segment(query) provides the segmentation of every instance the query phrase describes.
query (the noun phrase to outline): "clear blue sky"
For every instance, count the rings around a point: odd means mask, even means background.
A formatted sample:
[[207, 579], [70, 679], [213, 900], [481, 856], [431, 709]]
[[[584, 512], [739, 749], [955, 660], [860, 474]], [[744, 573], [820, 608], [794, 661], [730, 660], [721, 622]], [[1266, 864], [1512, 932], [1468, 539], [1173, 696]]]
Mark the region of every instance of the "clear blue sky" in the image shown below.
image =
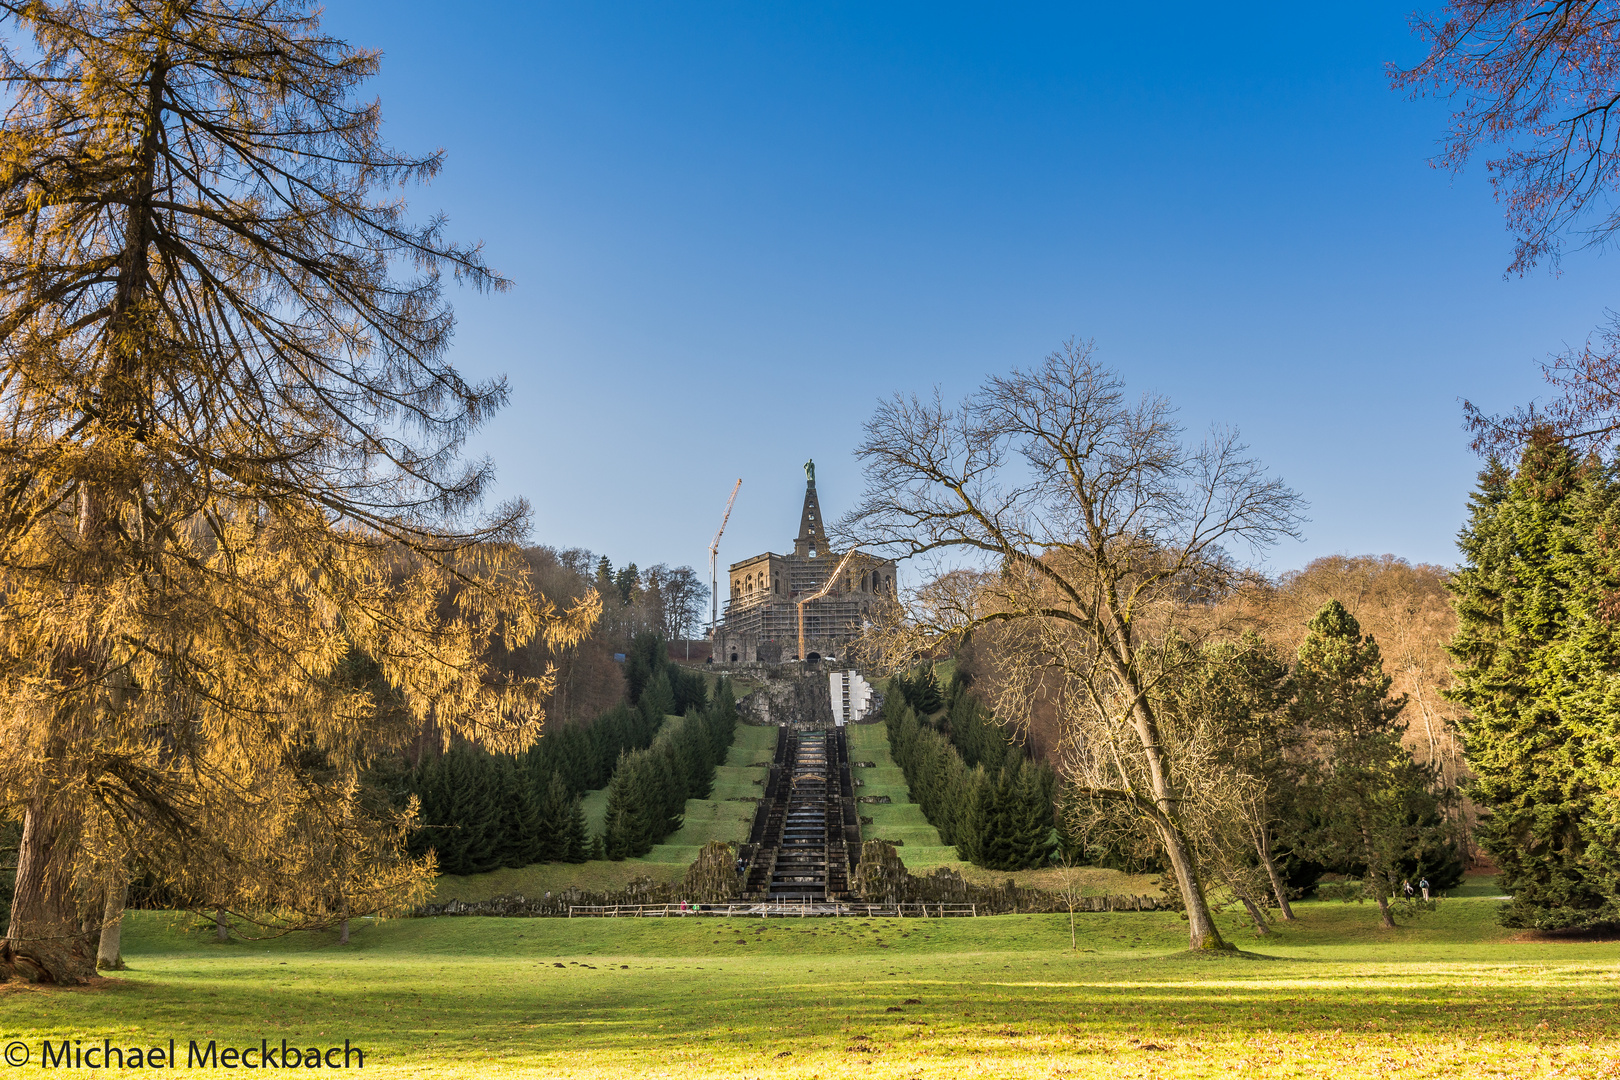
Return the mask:
[[968, 391], [987, 373], [1034, 362], [1070, 335], [1092, 338], [1133, 387], [1169, 394], [1191, 429], [1229, 422], [1312, 504], [1306, 540], [1272, 552], [1274, 570], [1326, 553], [1385, 553], [1448, 564], [1477, 465], [1460, 425], [1460, 397], [1503, 408], [1542, 393], [1535, 359], [1586, 336], [1616, 299], [1614, 262], [1595, 252], [1567, 257], [1561, 274], [1504, 279], [1511, 243], [1480, 167], [1455, 178], [1427, 164], [1444, 130], [1444, 106], [1391, 92], [1382, 65], [1418, 57], [1405, 20], [1412, 0], [1341, 5], [564, 4], [333, 0], [326, 27], [386, 55], [377, 89], [396, 145], [448, 150], [445, 175], [410, 198], [418, 212], [447, 211], [456, 237], [485, 239], [491, 263], [517, 281], [505, 296], [460, 295], [456, 361], [468, 374], [507, 373], [514, 401], [475, 444], [498, 463], [502, 491], [533, 503], [535, 542], [584, 546], [623, 561], [702, 564], [733, 479], [745, 479], [721, 552], [722, 562], [788, 546], [797, 524], [803, 461], [813, 454], [827, 516], [846, 510], [861, 481], [850, 452], [875, 401], [898, 390]]

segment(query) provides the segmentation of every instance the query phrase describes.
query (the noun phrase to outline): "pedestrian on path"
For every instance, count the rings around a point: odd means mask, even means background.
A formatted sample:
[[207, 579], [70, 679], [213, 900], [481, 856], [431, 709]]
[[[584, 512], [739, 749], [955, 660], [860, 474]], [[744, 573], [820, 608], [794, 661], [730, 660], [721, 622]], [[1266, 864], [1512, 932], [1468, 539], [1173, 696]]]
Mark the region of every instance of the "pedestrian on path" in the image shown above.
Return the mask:
[[1430, 883], [1426, 877], [1419, 881], [1419, 887], [1422, 892], [1423, 901], [1430, 901]]

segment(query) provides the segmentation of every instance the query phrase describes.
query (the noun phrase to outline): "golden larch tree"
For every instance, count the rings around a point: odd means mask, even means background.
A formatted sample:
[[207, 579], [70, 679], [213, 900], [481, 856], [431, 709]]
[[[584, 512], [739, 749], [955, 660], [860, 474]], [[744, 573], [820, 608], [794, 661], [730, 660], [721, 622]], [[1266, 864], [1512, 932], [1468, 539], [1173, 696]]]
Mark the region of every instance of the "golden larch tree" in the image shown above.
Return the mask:
[[379, 141], [379, 105], [354, 98], [379, 57], [323, 35], [311, 6], [291, 0], [129, 0], [0, 3], [9, 42], [0, 60], [9, 93], [0, 149], [0, 811], [24, 821], [15, 896], [0, 972], [69, 983], [93, 973], [91, 929], [139, 865], [196, 906], [287, 912], [309, 924], [384, 907], [419, 889], [432, 864], [407, 860], [400, 839], [409, 818], [361, 798], [360, 771], [422, 726], [512, 751], [537, 737], [548, 678], [505, 678], [486, 657], [542, 632], [557, 646], [577, 638], [595, 618], [595, 594], [560, 613], [529, 590], [516, 547], [527, 512], [517, 503], [476, 518], [492, 470], [460, 456], [467, 436], [506, 399], [504, 382], [470, 383], [446, 359], [454, 318], [442, 294], [443, 273], [479, 289], [505, 289], [478, 249], [446, 240], [442, 218], [413, 225], [396, 190], [435, 175], [442, 155], [402, 155]]

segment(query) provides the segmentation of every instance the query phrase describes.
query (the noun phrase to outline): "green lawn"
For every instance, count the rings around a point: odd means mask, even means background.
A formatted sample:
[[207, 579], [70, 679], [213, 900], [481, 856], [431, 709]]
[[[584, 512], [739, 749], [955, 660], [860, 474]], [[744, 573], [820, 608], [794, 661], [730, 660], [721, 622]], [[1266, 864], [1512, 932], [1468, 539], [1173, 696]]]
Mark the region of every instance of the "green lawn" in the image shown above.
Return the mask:
[[917, 871], [930, 870], [939, 865], [958, 865], [955, 849], [944, 845], [936, 829], [928, 823], [919, 805], [909, 802], [909, 790], [901, 770], [892, 760], [885, 728], [881, 723], [848, 725], [847, 734], [850, 762], [871, 761], [876, 767], [867, 768], [852, 767], [851, 776], [862, 785], [854, 790], [857, 796], [890, 796], [890, 804], [859, 804], [859, 814], [872, 817], [872, 824], [862, 826], [863, 838], [903, 842], [899, 852], [908, 868]]
[[[929, 824], [920, 806], [909, 802], [909, 789], [900, 768], [893, 763], [884, 726], [879, 723], [848, 726], [849, 760], [874, 762], [874, 768], [852, 768], [852, 777], [864, 784], [855, 790], [857, 795], [889, 795], [890, 804], [859, 804], [859, 813], [872, 818], [873, 823], [862, 827], [863, 838], [904, 842], [898, 851], [908, 870], [924, 874], [942, 866], [955, 869], [971, 882], [993, 886], [1011, 878], [1023, 887], [1055, 888], [1058, 871], [1034, 870], [1012, 873], [989, 871], [958, 859], [955, 847], [943, 845], [937, 830]], [[1088, 867], [1076, 871], [1086, 895], [1160, 895], [1153, 875], [1128, 875], [1117, 871]]]
[[[462, 877], [445, 875], [435, 882], [434, 902], [453, 900], [476, 901], [512, 892], [534, 897], [573, 886], [592, 891], [622, 890], [633, 878], [648, 877], [660, 882], [680, 880], [704, 843], [714, 839], [745, 842], [755, 809], [754, 801], [763, 795], [763, 786], [753, 781], [764, 778], [768, 770], [755, 763], [769, 764], [775, 747], [778, 729], [739, 725], [724, 764], [717, 768], [715, 783], [708, 799], [687, 801], [683, 827], [644, 857], [616, 862], [589, 862], [581, 865], [545, 864]], [[606, 811], [606, 790], [587, 793], [584, 802], [588, 825], [593, 835], [601, 834]]]
[[1303, 903], [1300, 922], [1260, 941], [1244, 935], [1235, 916], [1221, 916], [1227, 931], [1255, 953], [1240, 958], [1187, 955], [1184, 922], [1168, 914], [1081, 915], [1079, 949], [1071, 953], [1066, 916], [1022, 916], [953, 920], [599, 920], [443, 918], [364, 924], [347, 948], [327, 936], [219, 945], [177, 916], [136, 912], [125, 931], [130, 970], [101, 990], [0, 989], [0, 1032], [29, 1046], [34, 1061], [12, 1075], [35, 1075], [41, 1038], [144, 1046], [176, 1038], [183, 1065], [187, 1040], [322, 1047], [349, 1041], [367, 1050], [366, 1074], [383, 1076], [762, 1077], [801, 1080], [1038, 1076], [1243, 1077], [1615, 1076], [1620, 1069], [1620, 942], [1520, 942], [1494, 924], [1495, 900], [1453, 899], [1411, 926], [1383, 932], [1370, 906]]

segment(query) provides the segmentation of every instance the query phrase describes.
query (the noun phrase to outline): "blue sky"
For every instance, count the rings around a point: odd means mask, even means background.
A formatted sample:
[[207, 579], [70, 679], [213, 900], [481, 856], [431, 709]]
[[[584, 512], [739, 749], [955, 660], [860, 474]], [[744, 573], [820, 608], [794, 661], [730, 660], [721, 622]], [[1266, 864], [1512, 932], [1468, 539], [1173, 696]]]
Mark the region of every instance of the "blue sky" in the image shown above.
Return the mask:
[[409, 196], [420, 214], [443, 209], [457, 238], [483, 238], [490, 262], [517, 282], [504, 296], [459, 295], [456, 361], [470, 375], [507, 374], [513, 403], [475, 442], [498, 463], [501, 493], [533, 503], [535, 542], [605, 551], [616, 562], [702, 564], [733, 480], [745, 480], [721, 552], [722, 562], [787, 547], [797, 525], [804, 459], [814, 455], [825, 513], [842, 513], [861, 485], [851, 449], [879, 397], [937, 386], [958, 397], [988, 374], [1035, 361], [1070, 336], [1092, 339], [1133, 388], [1168, 394], [1191, 429], [1230, 423], [1312, 504], [1305, 540], [1272, 551], [1273, 570], [1329, 553], [1385, 553], [1449, 564], [1477, 463], [1465, 446], [1459, 398], [1505, 408], [1542, 392], [1535, 360], [1590, 333], [1616, 298], [1614, 261], [1595, 251], [1567, 256], [1560, 272], [1504, 279], [1512, 244], [1480, 166], [1457, 177], [1430, 167], [1446, 108], [1391, 92], [1382, 65], [1418, 58], [1403, 3], [1210, 5], [710, 4], [333, 2], [326, 28], [386, 55], [378, 92], [394, 144], [449, 152], [443, 177]]

